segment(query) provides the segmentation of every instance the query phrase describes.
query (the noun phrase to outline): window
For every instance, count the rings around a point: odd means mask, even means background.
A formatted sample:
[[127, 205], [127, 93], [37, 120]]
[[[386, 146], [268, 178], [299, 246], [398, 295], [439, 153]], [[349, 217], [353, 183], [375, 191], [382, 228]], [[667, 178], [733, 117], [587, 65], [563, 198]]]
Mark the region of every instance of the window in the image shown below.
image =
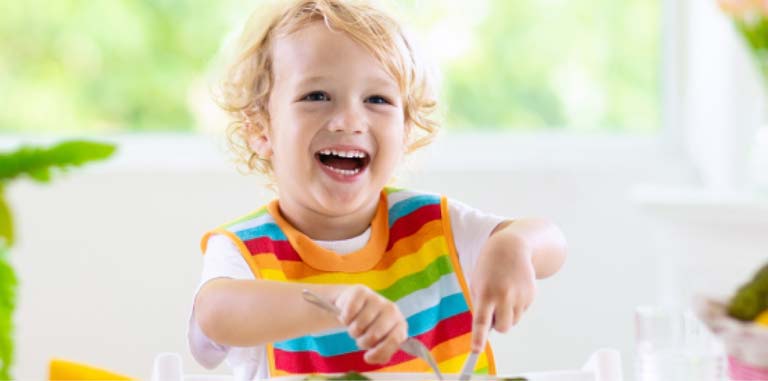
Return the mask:
[[414, 18], [431, 56], [438, 60], [444, 75], [443, 95], [448, 106], [448, 127], [482, 129], [550, 129], [636, 131], [653, 131], [659, 128], [659, 74], [660, 6], [656, 0], [545, 0], [527, 1], [485, 0], [473, 1], [471, 7], [462, 1], [426, 1], [412, 0], [405, 7]]
[[[653, 132], [659, 130], [660, 86], [659, 74], [660, 6], [657, 0], [476, 0], [470, 4], [457, 0], [399, 0], [399, 8], [408, 18], [428, 55], [438, 62], [443, 73], [443, 101], [447, 127], [452, 129]], [[223, 40], [253, 3], [242, 0], [199, 1], [177, 0], [153, 1], [32, 1], [3, 3], [0, 13], [0, 84], [4, 91], [4, 104], [0, 111], [0, 132], [37, 134], [106, 133], [125, 131], [194, 131], [206, 128], [206, 69]]]
[[198, 87], [207, 65], [230, 27], [237, 1], [195, 1], [177, 0], [155, 1], [62, 1], [32, 0], [16, 2], [4, 2], [0, 9], [0, 39], [4, 47], [0, 50], [0, 83], [4, 92], [4, 104], [0, 111], [0, 131], [34, 133], [86, 133], [132, 131], [192, 131], [197, 128], [190, 96]]

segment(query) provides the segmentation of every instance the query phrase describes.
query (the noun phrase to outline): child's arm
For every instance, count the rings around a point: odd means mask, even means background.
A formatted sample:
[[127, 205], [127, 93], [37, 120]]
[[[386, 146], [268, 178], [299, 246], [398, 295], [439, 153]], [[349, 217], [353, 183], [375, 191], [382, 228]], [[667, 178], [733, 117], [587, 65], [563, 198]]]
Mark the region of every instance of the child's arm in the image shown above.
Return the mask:
[[[200, 290], [195, 301], [195, 316], [206, 336], [218, 343], [233, 346], [252, 346], [286, 339], [345, 325], [360, 348], [367, 349], [364, 359], [371, 363], [386, 363], [407, 337], [407, 322], [396, 305], [367, 287], [346, 285], [324, 285], [256, 280], [238, 280], [219, 278], [207, 282]], [[342, 311], [339, 319], [304, 300], [301, 294], [302, 289], [307, 289], [332, 302]]]
[[532, 302], [536, 291], [535, 280], [547, 277], [557, 272], [566, 258], [566, 241], [560, 230], [553, 223], [540, 219], [520, 219], [501, 223], [493, 231], [483, 247], [472, 277], [472, 296], [474, 307], [472, 348], [477, 352], [484, 346], [488, 330], [492, 327], [500, 332], [505, 332], [512, 326], [516, 324]]
[[521, 251], [525, 251], [526, 246], [531, 252], [531, 261], [535, 271], [536, 279], [543, 279], [556, 273], [561, 267], [567, 255], [566, 240], [558, 227], [549, 221], [535, 218], [524, 218], [526, 219], [510, 220], [500, 223], [491, 234], [491, 238], [496, 236], [497, 242], [486, 241], [486, 247], [491, 246], [490, 249], [508, 246], [512, 247], [521, 246]]

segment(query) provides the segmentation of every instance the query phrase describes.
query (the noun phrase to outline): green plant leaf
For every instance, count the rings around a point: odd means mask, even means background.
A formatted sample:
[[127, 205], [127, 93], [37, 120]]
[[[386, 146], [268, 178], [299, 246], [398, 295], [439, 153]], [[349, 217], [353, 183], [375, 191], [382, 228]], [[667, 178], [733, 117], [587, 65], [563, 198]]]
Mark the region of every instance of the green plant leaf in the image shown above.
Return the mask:
[[17, 279], [14, 270], [7, 261], [7, 257], [8, 247], [0, 242], [0, 380], [9, 380], [13, 379], [10, 373], [10, 368], [13, 362], [14, 354], [13, 327], [13, 314], [16, 302], [16, 297]]
[[4, 185], [11, 180], [21, 176], [27, 176], [37, 181], [44, 182], [50, 181], [54, 168], [63, 170], [73, 166], [78, 166], [88, 162], [107, 158], [115, 152], [115, 145], [83, 141], [67, 141], [48, 148], [30, 147], [23, 147], [13, 152], [7, 153], [0, 153], [0, 380], [8, 380], [12, 379], [10, 372], [14, 357], [13, 336], [13, 312], [15, 308], [17, 279], [13, 269], [8, 262], [8, 250], [13, 241], [13, 227], [11, 211], [4, 195]]
[[0, 245], [4, 245], [8, 247], [13, 246], [14, 235], [14, 231], [13, 227], [10, 207], [5, 199], [4, 190], [2, 186], [0, 186]]
[[52, 168], [65, 169], [74, 166], [78, 166], [91, 161], [103, 160], [111, 156], [115, 150], [115, 146], [111, 144], [75, 140], [63, 142], [49, 148], [32, 147], [26, 146], [9, 153], [0, 154], [0, 182], [6, 182], [17, 177], [25, 175], [39, 182], [49, 182], [51, 178], [51, 172]]
[[102, 160], [111, 156], [115, 150], [115, 146], [111, 144], [91, 142], [87, 141], [65, 141], [51, 148], [50, 152], [57, 163], [73, 165], [80, 165], [90, 161]]
[[32, 170], [27, 173], [29, 177], [39, 182], [49, 182], [51, 178], [51, 172], [49, 168], [41, 168], [39, 169]]

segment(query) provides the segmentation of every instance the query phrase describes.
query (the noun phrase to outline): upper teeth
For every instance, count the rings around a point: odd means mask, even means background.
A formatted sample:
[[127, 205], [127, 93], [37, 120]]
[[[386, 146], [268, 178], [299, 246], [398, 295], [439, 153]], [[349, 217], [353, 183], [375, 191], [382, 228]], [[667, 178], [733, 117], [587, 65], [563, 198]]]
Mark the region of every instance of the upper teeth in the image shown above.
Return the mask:
[[355, 151], [340, 151], [328, 149], [324, 149], [319, 152], [320, 154], [325, 155], [331, 155], [348, 158], [362, 158], [366, 157], [366, 153], [361, 151], [353, 150]]

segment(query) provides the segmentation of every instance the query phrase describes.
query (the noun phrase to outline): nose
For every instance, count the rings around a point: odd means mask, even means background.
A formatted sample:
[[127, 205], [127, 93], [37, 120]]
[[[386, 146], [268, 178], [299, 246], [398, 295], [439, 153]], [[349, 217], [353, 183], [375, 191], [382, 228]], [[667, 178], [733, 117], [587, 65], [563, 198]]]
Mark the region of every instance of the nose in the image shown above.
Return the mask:
[[329, 123], [329, 129], [333, 132], [343, 132], [357, 134], [365, 132], [367, 129], [367, 119], [365, 115], [365, 111], [361, 104], [353, 101], [349, 101], [345, 102], [340, 102], [334, 111], [334, 113]]

